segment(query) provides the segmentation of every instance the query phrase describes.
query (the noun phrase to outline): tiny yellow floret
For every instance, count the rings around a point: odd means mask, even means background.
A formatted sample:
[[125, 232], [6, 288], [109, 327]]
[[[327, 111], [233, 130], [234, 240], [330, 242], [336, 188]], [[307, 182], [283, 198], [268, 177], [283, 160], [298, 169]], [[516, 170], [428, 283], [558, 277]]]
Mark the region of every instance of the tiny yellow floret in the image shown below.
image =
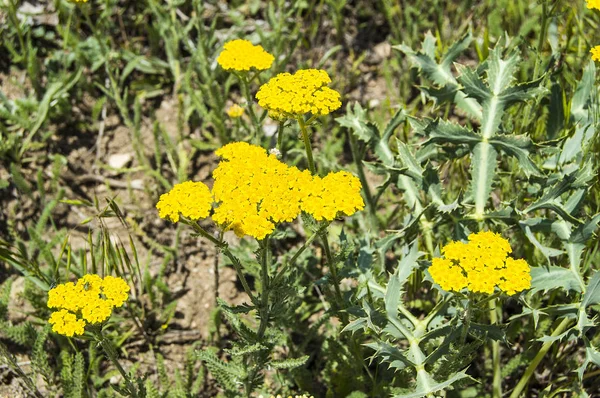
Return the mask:
[[128, 298], [129, 286], [122, 278], [107, 276], [104, 279], [94, 274], [85, 274], [76, 283], [70, 282], [58, 285], [49, 291], [47, 304], [49, 308], [59, 309], [49, 317], [49, 323], [53, 325], [52, 331], [70, 337], [83, 334], [85, 326], [89, 324], [95, 324], [103, 322], [110, 317], [114, 308], [122, 306]]
[[226, 112], [230, 118], [237, 118], [241, 117], [244, 113], [244, 108], [243, 108], [237, 104], [233, 104]]
[[198, 220], [208, 217], [213, 201], [209, 188], [204, 183], [188, 181], [176, 185], [166, 194], [161, 195], [160, 199], [156, 206], [159, 212], [159, 216], [164, 219], [168, 219], [175, 223], [179, 221], [181, 215], [192, 220]]
[[592, 55], [592, 60], [596, 61], [600, 61], [600, 45], [593, 47], [590, 51], [590, 52]]
[[442, 248], [443, 258], [434, 258], [428, 270], [434, 282], [441, 286], [443, 290], [459, 292], [466, 288], [469, 292], [478, 293], [493, 294], [497, 287], [509, 296], [530, 288], [531, 284], [530, 268], [526, 261], [522, 259], [515, 260], [507, 255], [512, 252], [509, 242], [498, 234], [489, 231], [470, 234], [468, 243], [458, 242], [451, 242]]
[[265, 70], [270, 68], [274, 60], [274, 56], [265, 51], [261, 45], [253, 45], [249, 40], [235, 39], [224, 44], [224, 49], [218, 57], [217, 62], [224, 70], [233, 71], [246, 72], [252, 69], [259, 70]]
[[588, 10], [589, 9], [596, 9], [600, 10], [600, 0], [586, 0]]
[[341, 107], [340, 94], [327, 86], [332, 81], [326, 71], [314, 69], [297, 70], [294, 74], [286, 73], [281, 73], [262, 85], [256, 95], [259, 105], [269, 111], [269, 116], [276, 121], [285, 118], [295, 118], [304, 114], [321, 115], [326, 115]]

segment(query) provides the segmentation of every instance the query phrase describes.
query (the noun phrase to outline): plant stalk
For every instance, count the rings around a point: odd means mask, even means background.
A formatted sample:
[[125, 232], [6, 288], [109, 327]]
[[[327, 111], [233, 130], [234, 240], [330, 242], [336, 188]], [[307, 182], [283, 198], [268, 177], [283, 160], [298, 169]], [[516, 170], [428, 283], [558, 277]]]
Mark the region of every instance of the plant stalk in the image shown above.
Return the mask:
[[[502, 398], [502, 378], [500, 365], [501, 363], [500, 345], [499, 341], [492, 341], [492, 353], [493, 373], [493, 377], [492, 394], [493, 398]], [[494, 325], [498, 324], [499, 320], [497, 309], [498, 299], [488, 301], [490, 319], [490, 323]]]
[[316, 170], [312, 152], [311, 144], [310, 141], [306, 125], [303, 117], [299, 116], [297, 119], [301, 130], [305, 147], [309, 169], [312, 175], [316, 175]]
[[247, 102], [248, 106], [248, 110], [254, 129], [255, 137], [254, 135], [254, 140], [257, 145], [260, 145], [260, 128], [257, 117], [254, 111], [253, 106], [253, 101], [250, 95], [248, 78], [247, 75], [237, 75], [241, 83], [242, 87], [243, 94]]
[[[521, 394], [527, 385], [530, 379], [533, 375], [537, 367], [551, 347], [554, 341], [546, 341], [542, 346], [540, 350], [537, 355], [533, 359], [511, 394], [509, 398], [519, 398]], [[563, 333], [567, 328], [571, 322], [571, 320], [565, 317], [561, 322], [556, 328], [551, 335], [551, 337], [555, 337]]]
[[358, 144], [356, 138], [353, 134], [348, 131], [349, 140], [352, 154], [354, 162], [357, 168], [358, 175], [361, 183], [366, 200], [369, 213], [371, 220], [372, 226], [376, 228], [380, 227], [380, 221], [376, 214], [376, 206], [367, 180], [365, 175], [361, 157], [359, 155]]
[[105, 353], [109, 359], [114, 365], [117, 369], [123, 378], [127, 387], [128, 392], [132, 398], [137, 398], [140, 397], [134, 384], [131, 380], [129, 376], [119, 362], [117, 354], [115, 349], [112, 344], [102, 333], [100, 330], [96, 336]]

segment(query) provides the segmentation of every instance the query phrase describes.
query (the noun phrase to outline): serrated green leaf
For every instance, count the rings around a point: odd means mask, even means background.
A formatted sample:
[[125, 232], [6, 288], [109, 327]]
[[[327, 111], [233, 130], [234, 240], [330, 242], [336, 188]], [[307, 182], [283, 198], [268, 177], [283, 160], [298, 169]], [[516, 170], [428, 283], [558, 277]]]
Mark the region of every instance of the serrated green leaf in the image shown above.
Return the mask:
[[581, 306], [584, 308], [588, 307], [588, 306], [600, 303], [600, 271], [594, 271], [589, 281], [584, 295], [582, 299]]
[[533, 145], [529, 137], [521, 135], [497, 135], [489, 140], [490, 144], [494, 145], [496, 149], [500, 149], [508, 154], [517, 158], [520, 166], [528, 177], [532, 175], [539, 176], [541, 173], [537, 166], [533, 163], [529, 157], [529, 149], [531, 149]]
[[560, 288], [566, 291], [572, 291], [581, 292], [581, 287], [577, 276], [569, 269], [556, 266], [550, 266], [548, 267], [531, 267], [531, 292], [534, 293], [540, 291], [546, 292], [551, 290]]
[[600, 352], [595, 348], [587, 338], [583, 338], [586, 346], [586, 357], [579, 368], [577, 370], [578, 375], [580, 381], [582, 381], [586, 369], [589, 363], [593, 363], [600, 368]]
[[402, 165], [407, 169], [406, 173], [416, 181], [418, 182], [422, 181], [423, 177], [423, 169], [417, 160], [408, 147], [403, 141], [397, 140], [397, 145], [398, 153], [397, 158]]
[[525, 234], [529, 240], [546, 258], [549, 262], [551, 257], [556, 257], [565, 253], [562, 250], [556, 249], [542, 245], [535, 237], [531, 230], [530, 226], [521, 223], [521, 227], [525, 229]]
[[451, 385], [460, 380], [469, 377], [464, 371], [458, 372], [453, 375], [443, 382], [438, 382], [434, 380], [432, 376], [428, 374], [425, 370], [422, 370], [417, 373], [417, 386], [415, 391], [409, 394], [394, 395], [394, 398], [420, 398], [436, 392], [444, 390], [450, 387]]
[[369, 122], [367, 117], [366, 112], [358, 102], [354, 102], [354, 108], [349, 102], [346, 108], [346, 112], [344, 116], [335, 119], [338, 124], [351, 130], [357, 138], [369, 144], [373, 139], [378, 138], [379, 132], [376, 126]]
[[414, 366], [414, 364], [408, 359], [404, 353], [397, 348], [386, 343], [379, 341], [374, 342], [370, 342], [363, 345], [370, 348], [376, 352], [373, 357], [378, 359], [379, 361], [389, 363], [389, 367], [394, 368], [399, 370], [403, 369], [407, 366]]
[[279, 369], [292, 369], [297, 368], [304, 365], [308, 360], [310, 356], [306, 355], [299, 358], [289, 358], [284, 360], [278, 361], [273, 361], [269, 363], [272, 368]]
[[465, 127], [443, 120], [436, 120], [430, 122], [422, 131], [428, 139], [427, 143], [446, 144], [444, 143], [461, 144], [468, 144], [466, 145], [474, 146], [481, 142], [482, 139], [480, 135]]

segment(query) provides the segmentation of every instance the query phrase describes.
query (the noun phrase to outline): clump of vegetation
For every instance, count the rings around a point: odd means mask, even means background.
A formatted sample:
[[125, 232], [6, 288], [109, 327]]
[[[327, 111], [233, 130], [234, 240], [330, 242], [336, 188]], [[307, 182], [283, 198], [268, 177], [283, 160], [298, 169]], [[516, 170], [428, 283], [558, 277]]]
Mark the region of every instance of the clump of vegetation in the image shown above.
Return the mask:
[[443, 2], [406, 4], [388, 1], [207, 2], [198, 0], [124, 2], [120, 0], [56, 1], [50, 4], [5, 0], [2, 4], [1, 32], [0, 91], [0, 356], [5, 370], [0, 395], [31, 397], [358, 397], [591, 396], [600, 389], [600, 338], [597, 313], [600, 309], [598, 149], [599, 92], [594, 61], [600, 61], [600, 2], [594, 1]]

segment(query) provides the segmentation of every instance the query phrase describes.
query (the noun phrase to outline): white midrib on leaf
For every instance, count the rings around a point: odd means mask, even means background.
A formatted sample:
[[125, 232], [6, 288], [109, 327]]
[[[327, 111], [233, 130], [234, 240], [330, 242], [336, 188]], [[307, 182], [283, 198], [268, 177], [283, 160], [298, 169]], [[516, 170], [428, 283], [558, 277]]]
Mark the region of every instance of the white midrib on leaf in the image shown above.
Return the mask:
[[488, 159], [490, 151], [490, 145], [488, 141], [494, 134], [495, 126], [496, 114], [498, 110], [499, 101], [497, 96], [493, 95], [489, 100], [488, 114], [483, 117], [482, 136], [483, 140], [480, 145], [481, 149], [480, 154], [481, 154], [479, 166], [478, 164], [477, 181], [475, 195], [475, 217], [480, 218], [484, 215], [485, 207], [487, 200], [486, 185], [485, 181], [489, 173], [488, 168], [489, 163]]

